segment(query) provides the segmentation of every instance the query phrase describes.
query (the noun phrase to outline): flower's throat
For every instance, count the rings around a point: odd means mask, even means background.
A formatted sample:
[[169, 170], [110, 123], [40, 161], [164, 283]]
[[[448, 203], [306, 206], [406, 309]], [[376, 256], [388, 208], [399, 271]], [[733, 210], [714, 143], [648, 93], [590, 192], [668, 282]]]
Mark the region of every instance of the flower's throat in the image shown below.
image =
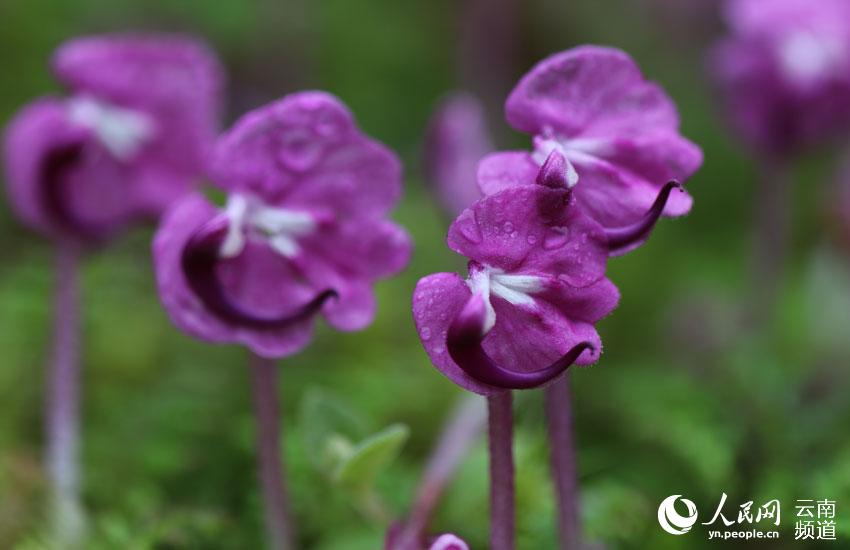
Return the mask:
[[152, 139], [156, 132], [156, 125], [152, 119], [139, 111], [118, 107], [89, 96], [80, 96], [69, 101], [69, 116], [74, 123], [91, 130], [104, 147], [117, 159], [123, 161], [130, 160], [138, 154], [144, 145]]
[[228, 222], [227, 234], [219, 250], [219, 255], [223, 258], [232, 258], [238, 256], [244, 249], [248, 235], [265, 240], [273, 251], [287, 258], [293, 258], [301, 251], [297, 239], [313, 233], [317, 226], [317, 219], [308, 212], [270, 206], [255, 197], [239, 194], [234, 194], [229, 197], [225, 211]]
[[485, 314], [484, 333], [490, 332], [496, 321], [496, 313], [491, 301], [491, 295], [495, 295], [516, 306], [529, 307], [535, 307], [535, 301], [532, 295], [543, 290], [543, 280], [539, 277], [530, 275], [514, 274], [509, 274], [500, 269], [484, 265], [473, 263], [470, 267], [470, 275], [466, 282], [472, 293], [480, 295], [484, 301], [486, 310]]

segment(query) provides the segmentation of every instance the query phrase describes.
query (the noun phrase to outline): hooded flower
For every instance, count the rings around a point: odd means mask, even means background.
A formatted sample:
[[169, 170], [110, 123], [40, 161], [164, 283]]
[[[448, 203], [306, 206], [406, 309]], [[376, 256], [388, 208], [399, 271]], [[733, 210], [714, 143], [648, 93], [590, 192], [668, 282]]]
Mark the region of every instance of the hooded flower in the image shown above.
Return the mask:
[[[564, 176], [574, 191], [575, 199], [588, 214], [605, 228], [621, 228], [639, 222], [654, 203], [665, 185], [672, 180], [684, 181], [694, 173], [703, 161], [700, 149], [679, 134], [679, 119], [673, 102], [657, 84], [645, 80], [638, 68], [627, 54], [617, 49], [593, 46], [582, 46], [549, 57], [539, 63], [521, 79], [506, 101], [506, 118], [515, 129], [533, 135], [533, 151], [496, 152], [482, 160], [478, 172], [478, 182], [482, 191], [489, 195], [514, 186], [533, 184], [541, 166], [555, 150], [566, 159]], [[689, 212], [693, 199], [686, 193], [675, 193], [663, 205], [663, 216], [680, 216]]]
[[453, 273], [436, 273], [419, 280], [413, 296], [414, 319], [422, 342], [433, 364], [445, 375], [463, 388], [484, 395], [539, 386], [557, 377], [573, 362], [585, 366], [598, 360], [602, 343], [593, 325], [614, 309], [620, 296], [614, 284], [604, 277], [609, 243], [604, 229], [588, 216], [578, 204], [577, 194], [566, 185], [563, 159], [555, 152], [539, 171], [536, 184], [510, 187], [484, 198], [463, 212], [450, 227], [447, 242], [452, 250], [470, 259], [467, 280]]
[[487, 128], [483, 106], [473, 95], [459, 92], [450, 96], [439, 105], [432, 118], [427, 136], [425, 156], [427, 177], [434, 189], [445, 211], [455, 216], [480, 198], [481, 194], [475, 183], [477, 166], [480, 159], [494, 149]]
[[53, 60], [54, 75], [70, 94], [66, 98], [52, 97], [38, 100], [23, 109], [9, 125], [5, 138], [5, 161], [9, 194], [17, 214], [31, 227], [50, 236], [70, 236], [83, 240], [103, 240], [140, 217], [156, 217], [177, 197], [185, 193], [204, 170], [205, 158], [215, 137], [222, 85], [221, 69], [215, 57], [205, 46], [184, 37], [155, 35], [116, 35], [75, 39], [58, 48]]
[[721, 92], [724, 105], [731, 122], [742, 136], [762, 153], [777, 156], [789, 154], [848, 130], [850, 126], [850, 3], [844, 0], [731, 0], [725, 4], [726, 17], [731, 33], [719, 42], [710, 56], [710, 70]]
[[217, 207], [198, 193], [183, 199], [164, 218], [154, 240], [154, 262], [161, 300], [175, 325], [203, 341], [244, 344], [260, 355], [272, 358], [294, 354], [310, 340], [314, 314], [321, 312], [333, 327], [347, 331], [362, 329], [375, 317], [374, 281], [400, 271], [408, 262], [411, 244], [406, 232], [384, 218], [401, 196], [401, 168], [394, 154], [359, 131], [346, 107], [336, 98], [323, 92], [304, 92], [289, 96], [245, 115], [219, 139], [212, 156], [212, 181], [229, 194], [225, 208]]

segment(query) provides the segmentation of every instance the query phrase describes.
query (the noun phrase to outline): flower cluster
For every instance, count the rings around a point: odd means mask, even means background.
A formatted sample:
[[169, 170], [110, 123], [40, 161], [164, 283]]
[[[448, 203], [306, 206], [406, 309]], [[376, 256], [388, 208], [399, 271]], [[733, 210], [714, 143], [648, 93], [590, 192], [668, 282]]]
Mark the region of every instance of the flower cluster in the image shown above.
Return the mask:
[[101, 242], [140, 217], [157, 218], [173, 200], [187, 192], [205, 170], [206, 157], [215, 138], [222, 91], [221, 69], [214, 55], [194, 40], [176, 36], [144, 35], [110, 35], [72, 40], [58, 49], [53, 60], [54, 75], [71, 94], [66, 98], [48, 97], [33, 102], [15, 117], [6, 132], [5, 157], [9, 194], [15, 210], [25, 223], [47, 236]]
[[507, 99], [506, 114], [512, 126], [533, 136], [533, 151], [496, 152], [481, 160], [477, 181], [485, 197], [460, 214], [448, 231], [448, 247], [471, 260], [466, 280], [453, 273], [432, 274], [419, 281], [413, 296], [413, 314], [420, 338], [432, 362], [446, 376], [464, 388], [485, 395], [539, 386], [559, 377], [570, 364], [588, 365], [597, 361], [603, 347], [594, 325], [616, 307], [620, 293], [605, 275], [607, 257], [629, 252], [646, 240], [659, 216], [679, 216], [689, 212], [692, 201], [678, 183], [691, 176], [703, 161], [699, 148], [678, 133], [678, 116], [671, 100], [656, 84], [646, 81], [630, 57], [617, 49], [587, 46], [557, 54], [536, 65], [520, 82]]
[[710, 58], [710, 67], [723, 95], [723, 100], [730, 119], [740, 134], [762, 154], [777, 156], [790, 154], [847, 130], [850, 118], [850, 3], [840, 0], [729, 0], [724, 7], [731, 34], [717, 44]]

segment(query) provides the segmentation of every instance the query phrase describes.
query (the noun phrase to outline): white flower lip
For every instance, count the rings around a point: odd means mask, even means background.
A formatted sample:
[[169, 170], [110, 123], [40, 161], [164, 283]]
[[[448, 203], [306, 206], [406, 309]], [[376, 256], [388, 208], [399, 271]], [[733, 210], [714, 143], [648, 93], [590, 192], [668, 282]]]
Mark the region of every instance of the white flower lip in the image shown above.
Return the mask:
[[91, 130], [107, 150], [117, 159], [126, 161], [133, 158], [149, 140], [153, 138], [156, 132], [156, 125], [150, 117], [136, 110], [122, 108], [90, 96], [79, 96], [70, 100], [68, 105], [70, 119], [75, 123]]
[[509, 274], [500, 269], [489, 266], [484, 267], [471, 273], [466, 282], [473, 294], [480, 294], [485, 301], [486, 313], [483, 332], [488, 333], [496, 323], [496, 313], [491, 301], [491, 294], [495, 295], [516, 306], [532, 307], [536, 304], [532, 294], [542, 291], [544, 287], [542, 278], [537, 276], [524, 274]]
[[274, 251], [287, 258], [293, 258], [301, 251], [297, 239], [313, 232], [317, 226], [315, 218], [309, 213], [297, 210], [269, 206], [257, 198], [241, 194], [232, 194], [229, 198], [224, 212], [228, 219], [228, 233], [218, 253], [224, 258], [232, 258], [237, 256], [244, 250], [248, 229], [253, 229], [255, 234], [266, 240], [268, 244]]

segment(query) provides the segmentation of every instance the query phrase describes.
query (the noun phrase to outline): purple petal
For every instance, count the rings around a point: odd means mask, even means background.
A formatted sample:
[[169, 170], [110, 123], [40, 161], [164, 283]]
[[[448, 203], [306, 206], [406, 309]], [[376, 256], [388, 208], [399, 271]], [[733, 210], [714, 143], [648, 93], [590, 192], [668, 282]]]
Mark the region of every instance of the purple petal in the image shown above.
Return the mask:
[[678, 182], [672, 181], [663, 187], [652, 206], [647, 211], [641, 219], [628, 226], [617, 228], [606, 228], [606, 233], [609, 249], [611, 255], [622, 255], [638, 247], [645, 242], [665, 208], [674, 189], [684, 193], [683, 187]]
[[[577, 199], [588, 215], [607, 228], [616, 228], [630, 225], [641, 219], [655, 201], [665, 182], [656, 183], [647, 181], [604, 161], [596, 161], [578, 166], [581, 182], [573, 189]], [[668, 200], [663, 212], [665, 216], [676, 217], [688, 214], [692, 205], [692, 198], [686, 193], [675, 193]]]
[[478, 166], [477, 179], [480, 190], [485, 195], [491, 195], [499, 192], [507, 188], [534, 183], [540, 168], [534, 161], [529, 153], [525, 151], [511, 151], [507, 152], [498, 152], [488, 155], [481, 160]]
[[211, 220], [197, 229], [184, 248], [181, 260], [184, 275], [189, 286], [206, 308], [231, 324], [260, 329], [280, 329], [310, 318], [316, 313], [328, 299], [336, 297], [337, 293], [332, 288], [321, 292], [313, 299], [294, 311], [272, 316], [264, 316], [245, 311], [229, 298], [223, 284], [218, 275], [218, 267], [221, 262], [220, 251], [228, 231], [228, 219], [220, 217]]
[[470, 299], [450, 324], [446, 343], [448, 352], [455, 363], [474, 379], [492, 386], [505, 389], [531, 389], [550, 382], [559, 376], [587, 350], [592, 356], [594, 350], [589, 342], [582, 342], [573, 347], [565, 354], [547, 366], [530, 372], [514, 371], [503, 367], [490, 357], [482, 345], [487, 317], [484, 298], [479, 295], [472, 295]]
[[466, 93], [455, 93], [442, 102], [437, 108], [431, 120], [426, 141], [425, 159], [427, 178], [434, 187], [445, 210], [455, 216], [479, 199], [481, 195], [476, 185], [476, 171], [479, 160], [494, 148], [487, 129], [483, 107], [475, 97]]
[[449, 229], [448, 244], [456, 252], [480, 263], [512, 272], [521, 271], [528, 274], [560, 274], [576, 286], [587, 286], [600, 279], [604, 274], [607, 256], [606, 240], [601, 227], [588, 217], [577, 207], [573, 193], [565, 189], [552, 189], [537, 185], [528, 185], [508, 189], [486, 197], [462, 213]]
[[[201, 340], [218, 343], [241, 343], [264, 357], [280, 358], [296, 353], [308, 344], [312, 333], [313, 319], [306, 318], [279, 328], [260, 329], [231, 322], [212, 311], [192, 289], [184, 273], [182, 259], [186, 245], [199, 229], [219, 215], [219, 211], [199, 194], [193, 194], [180, 201], [163, 219], [155, 236], [153, 246], [155, 272], [161, 301], [172, 321], [182, 330]], [[304, 283], [296, 267], [264, 244], [249, 241], [244, 251], [238, 257], [222, 261], [217, 268], [217, 275], [229, 300], [241, 310], [261, 318], [284, 317], [295, 315], [302, 305], [308, 303], [324, 290]]]
[[678, 117], [672, 102], [658, 86], [645, 81], [638, 68], [628, 55], [617, 49], [594, 46], [582, 46], [550, 56], [537, 64], [524, 76], [508, 98], [506, 105], [506, 115], [510, 124], [518, 130], [531, 134], [543, 134], [550, 130], [567, 137], [581, 135], [596, 137], [610, 137], [623, 132], [637, 132], [648, 129], [666, 128], [675, 129], [678, 125]]
[[257, 195], [272, 206], [286, 202], [288, 208], [330, 210], [337, 218], [382, 216], [394, 205], [401, 195], [401, 170], [399, 161], [391, 151], [362, 134], [356, 127], [350, 112], [336, 97], [323, 92], [304, 92], [293, 94], [245, 115], [218, 141], [212, 169], [213, 180], [225, 189]]

